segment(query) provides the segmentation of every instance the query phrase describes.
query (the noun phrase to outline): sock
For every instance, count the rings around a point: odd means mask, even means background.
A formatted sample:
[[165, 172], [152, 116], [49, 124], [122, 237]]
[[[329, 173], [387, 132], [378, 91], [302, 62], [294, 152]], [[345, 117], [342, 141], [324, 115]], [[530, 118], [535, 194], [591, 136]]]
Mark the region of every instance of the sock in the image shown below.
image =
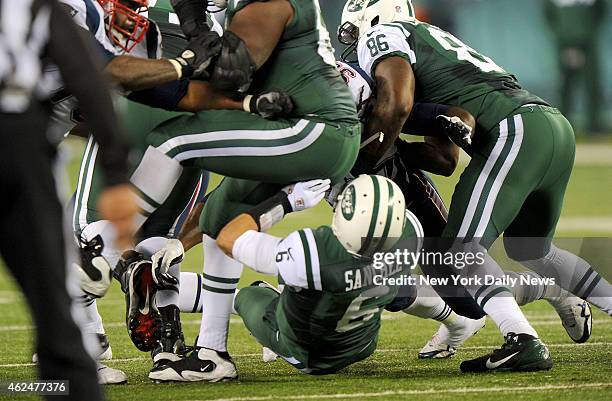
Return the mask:
[[517, 280], [515, 285], [509, 288], [519, 306], [522, 306], [538, 300], [545, 299], [551, 301], [558, 299], [565, 292], [559, 286], [555, 285], [545, 284], [541, 281], [542, 277], [536, 273], [532, 272], [512, 272], [506, 271], [506, 275]]
[[146, 151], [141, 161], [129, 180], [136, 189], [137, 201], [140, 208], [140, 212], [135, 219], [136, 229], [140, 228], [151, 214], [167, 199], [179, 178], [183, 169], [179, 162], [169, 157], [160, 149], [149, 146]]
[[456, 314], [436, 292], [430, 285], [420, 283], [420, 280], [416, 279], [417, 285], [415, 285], [417, 292], [414, 302], [409, 306], [402, 310], [404, 313], [426, 319], [432, 319], [441, 322], [451, 331], [461, 327], [465, 318]]
[[[497, 325], [504, 337], [509, 333], [514, 333], [519, 334], [523, 333], [538, 337], [537, 333], [527, 320], [516, 301], [511, 290], [499, 284], [485, 284], [482, 280], [479, 284], [466, 286], [467, 289], [481, 307]], [[462, 274], [467, 273], [469, 277], [483, 280], [488, 279], [503, 280], [505, 274], [497, 263], [491, 257], [488, 253], [485, 253], [484, 264], [462, 271]]]
[[227, 349], [227, 340], [229, 321], [233, 303], [234, 294], [243, 269], [242, 264], [225, 255], [213, 239], [204, 234], [203, 239], [203, 247], [205, 259], [205, 267], [203, 277], [202, 299], [203, 307], [201, 326], [197, 346], [209, 348], [224, 353]]
[[85, 313], [84, 314], [84, 319], [81, 323], [82, 332], [86, 334], [99, 333], [104, 334], [105, 332], [103, 325], [102, 319], [99, 313], [97, 307], [97, 301], [86, 294], [78, 296], [75, 302], [77, 302], [81, 304]]
[[426, 284], [421, 284], [420, 280], [416, 279], [417, 284], [413, 286], [416, 290], [416, 296], [413, 302], [409, 306], [402, 310], [404, 313], [426, 319], [433, 319], [442, 322], [452, 313], [453, 313], [449, 306], [440, 298], [432, 287]]
[[519, 262], [524, 266], [536, 272], [544, 277], [548, 277], [555, 278], [558, 285], [566, 290], [598, 307], [612, 317], [612, 285], [594, 270], [592, 266], [586, 261], [580, 257], [569, 252], [552, 245], [548, 254], [542, 258], [534, 260]]
[[[178, 306], [179, 302], [179, 284], [167, 288], [158, 290], [155, 296], [155, 300], [157, 307], [165, 307], [171, 305]], [[166, 237], [152, 237], [142, 241], [136, 246], [135, 250], [144, 254], [145, 257], [149, 258], [156, 252], [163, 248], [166, 242]], [[180, 282], [180, 264], [171, 265], [168, 272]]]
[[179, 300], [178, 305], [181, 312], [193, 313], [202, 312], [202, 289], [203, 275], [189, 272], [181, 272], [180, 277]]

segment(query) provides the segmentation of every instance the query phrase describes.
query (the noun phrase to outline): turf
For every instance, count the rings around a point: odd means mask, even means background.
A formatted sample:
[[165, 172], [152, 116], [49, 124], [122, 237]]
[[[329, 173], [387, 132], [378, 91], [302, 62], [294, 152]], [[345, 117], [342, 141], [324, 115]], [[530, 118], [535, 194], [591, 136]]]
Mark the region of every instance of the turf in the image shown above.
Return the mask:
[[[334, 375], [319, 377], [302, 375], [282, 361], [264, 364], [261, 359], [261, 348], [248, 333], [238, 318], [233, 316], [230, 328], [229, 349], [236, 362], [240, 377], [237, 382], [214, 384], [154, 384], [146, 378], [151, 365], [147, 354], [139, 352], [132, 346], [123, 323], [123, 297], [116, 285], [106, 297], [98, 303], [113, 349], [113, 360], [108, 362], [110, 366], [124, 370], [130, 379], [128, 385], [106, 387], [109, 400], [318, 400], [331, 399], [372, 400], [482, 400], [501, 399], [524, 400], [612, 400], [612, 319], [597, 310], [594, 314], [594, 333], [589, 342], [582, 345], [573, 344], [566, 334], [552, 308], [543, 300], [524, 308], [529, 319], [551, 350], [555, 364], [553, 370], [539, 373], [468, 375], [459, 373], [459, 364], [462, 359], [475, 357], [501, 344], [501, 337], [492, 321], [464, 346], [453, 359], [438, 361], [420, 361], [415, 357], [418, 351], [437, 329], [437, 324], [402, 314], [385, 314], [378, 349], [373, 356]], [[35, 379], [35, 366], [31, 364], [33, 328], [23, 298], [4, 270], [0, 269], [0, 381]], [[612, 218], [609, 202], [612, 197], [612, 187], [598, 183], [612, 182], [612, 166], [596, 166], [582, 165], [576, 167], [567, 195], [563, 218], [582, 217]], [[292, 216], [275, 228], [274, 234], [282, 235], [298, 227], [319, 225], [329, 222], [330, 212], [326, 205], [313, 210]], [[184, 330], [189, 343], [193, 341], [199, 329], [199, 314], [182, 314]], [[183, 270], [199, 272], [201, 268], [201, 248], [195, 248], [183, 264]], [[448, 200], [458, 176], [437, 181], [443, 194]], [[564, 232], [561, 235], [588, 235], [589, 228]], [[246, 272], [239, 286], [248, 285], [256, 276]], [[0, 395], [1, 400], [33, 399]], [[74, 180], [74, 166], [71, 170]]]

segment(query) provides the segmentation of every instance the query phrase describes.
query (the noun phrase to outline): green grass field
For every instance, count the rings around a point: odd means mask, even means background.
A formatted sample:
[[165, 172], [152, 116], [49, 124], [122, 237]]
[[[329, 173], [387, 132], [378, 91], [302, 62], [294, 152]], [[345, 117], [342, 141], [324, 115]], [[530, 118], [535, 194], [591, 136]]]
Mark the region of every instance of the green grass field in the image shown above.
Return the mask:
[[[151, 365], [147, 354], [137, 351], [130, 342], [124, 324], [124, 306], [122, 294], [116, 285], [106, 297], [98, 303], [113, 349], [113, 359], [108, 365], [124, 370], [130, 376], [128, 385], [106, 387], [109, 400], [324, 400], [329, 399], [346, 400], [490, 400], [495, 399], [534, 400], [612, 400], [612, 319], [595, 310], [593, 336], [587, 344], [576, 345], [568, 338], [552, 308], [543, 300], [524, 308], [529, 319], [551, 350], [555, 363], [553, 370], [542, 373], [467, 375], [458, 372], [461, 359], [475, 357], [501, 344], [501, 336], [492, 322], [467, 343], [453, 359], [439, 361], [418, 361], [417, 352], [437, 329], [437, 322], [422, 320], [402, 314], [385, 314], [378, 349], [373, 356], [334, 375], [319, 377], [304, 376], [280, 360], [266, 365], [261, 361], [261, 348], [249, 334], [237, 317], [231, 318], [229, 348], [237, 364], [240, 380], [232, 383], [154, 384], [146, 378]], [[610, 236], [612, 232], [612, 211], [609, 205], [612, 198], [612, 163], [601, 165], [581, 163], [576, 166], [568, 192], [559, 232], [560, 236]], [[0, 278], [0, 382], [34, 379], [36, 374], [35, 367], [31, 362], [33, 329], [23, 297], [2, 268]], [[275, 234], [281, 235], [299, 227], [329, 223], [330, 213], [328, 206], [322, 205], [316, 209], [291, 216], [274, 229]], [[193, 341], [199, 329], [199, 314], [182, 314], [184, 331], [189, 342]], [[184, 270], [201, 272], [201, 247], [191, 251], [183, 265]], [[437, 180], [445, 199], [449, 200], [453, 185], [459, 177], [457, 173], [452, 179]], [[241, 281], [240, 286], [248, 285], [256, 276], [247, 272]], [[0, 399], [16, 400], [21, 398], [0, 395]], [[74, 176], [74, 162], [71, 171]]]

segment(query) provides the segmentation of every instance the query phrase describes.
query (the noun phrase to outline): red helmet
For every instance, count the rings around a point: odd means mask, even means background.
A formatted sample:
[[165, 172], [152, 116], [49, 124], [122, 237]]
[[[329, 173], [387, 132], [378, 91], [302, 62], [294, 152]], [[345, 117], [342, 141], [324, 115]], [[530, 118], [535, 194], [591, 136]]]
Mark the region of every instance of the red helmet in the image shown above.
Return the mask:
[[98, 0], [99, 4], [103, 7], [107, 20], [107, 33], [115, 45], [127, 52], [131, 51], [136, 45], [144, 39], [149, 25], [149, 20], [142, 14], [148, 11], [148, 0]]

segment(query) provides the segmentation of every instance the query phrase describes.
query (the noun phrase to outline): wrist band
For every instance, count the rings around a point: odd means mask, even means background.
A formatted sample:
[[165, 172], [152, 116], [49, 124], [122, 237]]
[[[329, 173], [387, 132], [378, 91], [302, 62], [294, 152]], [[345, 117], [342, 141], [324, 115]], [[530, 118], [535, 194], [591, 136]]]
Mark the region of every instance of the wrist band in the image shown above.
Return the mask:
[[178, 76], [178, 80], [180, 80], [182, 77], [183, 73], [182, 66], [177, 60], [173, 59], [168, 59], [168, 60], [172, 65], [176, 71]]
[[244, 99], [243, 100], [243, 110], [250, 113], [252, 112], [250, 105], [251, 99], [254, 97], [251, 95], [246, 95]]

